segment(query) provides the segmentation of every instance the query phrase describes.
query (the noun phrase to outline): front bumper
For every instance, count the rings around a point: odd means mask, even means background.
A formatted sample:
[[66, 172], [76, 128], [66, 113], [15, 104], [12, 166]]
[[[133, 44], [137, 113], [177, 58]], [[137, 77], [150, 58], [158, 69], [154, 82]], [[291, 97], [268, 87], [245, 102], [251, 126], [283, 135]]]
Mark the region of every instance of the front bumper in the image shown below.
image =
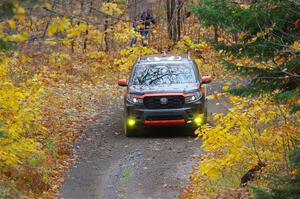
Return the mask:
[[184, 126], [196, 127], [200, 125], [194, 122], [195, 118], [200, 116], [204, 118], [204, 105], [202, 100], [192, 104], [188, 104], [181, 108], [173, 109], [147, 109], [143, 106], [139, 106], [130, 104], [129, 103], [125, 104], [125, 114], [127, 119], [135, 120], [136, 125], [143, 126], [175, 126], [173, 125]]

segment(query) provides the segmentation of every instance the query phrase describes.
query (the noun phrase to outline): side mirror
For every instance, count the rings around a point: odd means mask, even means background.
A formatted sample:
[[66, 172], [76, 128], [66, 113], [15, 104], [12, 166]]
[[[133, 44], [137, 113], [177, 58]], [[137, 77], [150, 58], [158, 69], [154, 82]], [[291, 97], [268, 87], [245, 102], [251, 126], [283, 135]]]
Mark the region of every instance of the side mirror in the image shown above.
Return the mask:
[[128, 86], [127, 81], [126, 79], [121, 79], [118, 81], [118, 85], [123, 87], [127, 87]]
[[210, 76], [203, 76], [201, 79], [203, 84], [206, 84], [211, 82], [212, 81], [212, 77]]

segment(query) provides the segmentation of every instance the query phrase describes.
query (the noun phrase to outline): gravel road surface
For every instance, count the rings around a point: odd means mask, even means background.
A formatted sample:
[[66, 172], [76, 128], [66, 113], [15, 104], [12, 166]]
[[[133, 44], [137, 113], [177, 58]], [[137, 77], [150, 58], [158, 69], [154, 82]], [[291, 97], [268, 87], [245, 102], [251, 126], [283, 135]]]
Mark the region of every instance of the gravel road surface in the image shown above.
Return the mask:
[[[105, 107], [105, 110], [91, 126], [84, 131], [78, 143], [74, 146], [78, 160], [65, 175], [65, 182], [60, 191], [60, 198], [69, 199], [126, 199], [168, 199], [179, 198], [180, 191], [187, 185], [189, 175], [195, 163], [193, 157], [198, 155], [203, 152], [200, 147], [201, 141], [190, 137], [182, 136], [182, 129], [166, 128], [149, 130], [143, 137], [133, 138], [126, 138], [122, 131], [122, 117], [123, 111], [121, 98], [112, 105]], [[218, 103], [210, 100], [208, 103], [208, 108], [209, 114], [224, 111]], [[209, 85], [215, 89], [221, 87], [216, 83]]]

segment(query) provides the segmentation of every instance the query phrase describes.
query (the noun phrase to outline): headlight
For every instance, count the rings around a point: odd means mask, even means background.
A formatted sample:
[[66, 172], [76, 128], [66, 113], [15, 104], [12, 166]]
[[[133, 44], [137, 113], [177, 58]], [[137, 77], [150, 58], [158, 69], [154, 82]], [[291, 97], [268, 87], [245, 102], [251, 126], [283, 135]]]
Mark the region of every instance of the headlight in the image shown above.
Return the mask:
[[127, 101], [128, 101], [134, 104], [143, 104], [143, 99], [138, 98], [135, 96], [128, 94], [127, 97]]
[[196, 92], [191, 96], [189, 96], [185, 97], [185, 103], [191, 103], [199, 100], [200, 98], [201, 100], [202, 94], [201, 92]]

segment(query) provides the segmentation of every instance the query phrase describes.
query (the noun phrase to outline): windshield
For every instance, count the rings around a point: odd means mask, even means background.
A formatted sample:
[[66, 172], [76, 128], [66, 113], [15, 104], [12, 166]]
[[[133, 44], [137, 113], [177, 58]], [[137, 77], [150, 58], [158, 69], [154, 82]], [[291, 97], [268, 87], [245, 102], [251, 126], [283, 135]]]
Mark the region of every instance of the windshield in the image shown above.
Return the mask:
[[188, 63], [180, 62], [176, 62], [172, 63], [168, 62], [157, 62], [155, 63], [141, 63], [136, 66], [133, 74], [132, 81], [132, 85], [155, 86], [161, 86], [177, 84], [181, 84], [196, 83], [196, 78], [194, 70], [192, 65]]

